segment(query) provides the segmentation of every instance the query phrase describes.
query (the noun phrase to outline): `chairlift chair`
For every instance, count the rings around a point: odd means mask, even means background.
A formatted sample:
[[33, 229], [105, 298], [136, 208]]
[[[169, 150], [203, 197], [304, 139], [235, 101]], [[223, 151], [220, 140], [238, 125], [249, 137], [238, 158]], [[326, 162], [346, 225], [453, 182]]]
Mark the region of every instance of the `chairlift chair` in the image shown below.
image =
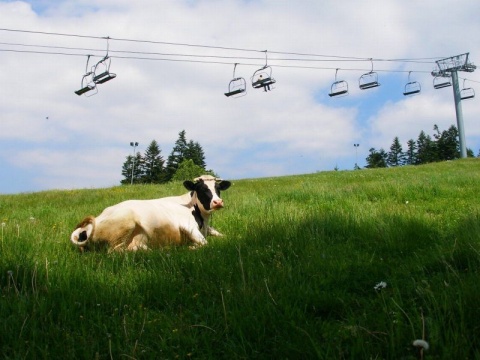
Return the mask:
[[461, 99], [461, 100], [465, 100], [474, 98], [475, 96], [475, 92], [473, 88], [465, 88], [460, 91]]
[[223, 94], [228, 97], [240, 97], [246, 95], [246, 82], [244, 78], [240, 77], [232, 79], [229, 83], [228, 90], [229, 91]]
[[368, 89], [380, 86], [378, 82], [378, 76], [376, 72], [371, 71], [371, 72], [363, 74], [359, 79], [359, 88], [362, 90]]
[[256, 89], [263, 88], [265, 89], [265, 92], [269, 87], [271, 90], [271, 85], [275, 84], [276, 80], [272, 77], [272, 69], [270, 66], [266, 65], [256, 71], [255, 71], [251, 78], [252, 83], [252, 87]]
[[469, 87], [467, 89], [465, 86], [465, 80], [467, 79], [464, 79], [464, 82], [463, 89], [460, 90], [460, 94], [461, 100], [465, 100], [474, 98], [475, 97], [475, 93], [474, 89]]
[[[94, 84], [90, 83], [87, 84], [87, 85], [76, 91], [75, 92], [76, 94], [80, 96], [92, 90], [96, 89], [96, 87]], [[96, 92], [89, 95], [87, 96], [92, 96], [92, 95], [96, 94]], [[83, 87], [83, 84], [82, 85]], [[98, 90], [97, 91], [98, 93]]]
[[235, 64], [234, 67], [233, 75], [233, 79], [229, 82], [228, 91], [229, 92], [224, 93], [225, 96], [230, 97], [235, 97], [233, 98], [240, 97], [246, 95], [246, 80], [242, 77], [235, 77], [235, 71], [237, 64]]
[[449, 77], [437, 76], [435, 76], [433, 82], [433, 86], [435, 89], [439, 89], [451, 86], [452, 84]]
[[86, 67], [86, 72], [83, 76], [81, 82], [81, 88], [74, 93], [80, 96], [85, 94], [93, 90], [95, 90], [95, 92], [87, 95], [84, 95], [88, 97], [95, 95], [98, 91], [98, 90], [94, 81], [93, 82], [94, 72], [92, 71], [88, 71], [88, 66], [90, 55], [88, 55]]
[[405, 86], [404, 90], [403, 95], [407, 96], [416, 94], [420, 93], [421, 89], [421, 84], [416, 81], [412, 81], [414, 82], [408, 82]]
[[408, 81], [404, 89], [403, 95], [406, 96], [412, 95], [420, 93], [421, 89], [421, 86], [419, 82], [415, 81], [410, 81], [410, 78], [411, 70], [408, 75]]
[[362, 90], [368, 89], [380, 86], [378, 82], [378, 77], [377, 73], [373, 71], [373, 59], [370, 59], [371, 63], [371, 71], [362, 75], [359, 79], [359, 88]]
[[[106, 82], [115, 78], [116, 74], [112, 73], [109, 71], [111, 62], [111, 57], [110, 59], [107, 55], [95, 65], [93, 72], [93, 82], [96, 84], [102, 84]], [[105, 71], [98, 73], [99, 68]]]
[[346, 96], [348, 93], [348, 84], [346, 81], [342, 80], [337, 80], [337, 74], [339, 69], [336, 69], [335, 78], [335, 82], [331, 84], [331, 89], [329, 95], [330, 97], [341, 96]]
[[264, 88], [265, 91], [273, 89], [272, 85], [276, 83], [276, 80], [272, 76], [272, 68], [268, 64], [267, 50], [265, 50], [265, 65], [259, 69], [254, 72], [251, 78], [252, 87], [257, 89]]

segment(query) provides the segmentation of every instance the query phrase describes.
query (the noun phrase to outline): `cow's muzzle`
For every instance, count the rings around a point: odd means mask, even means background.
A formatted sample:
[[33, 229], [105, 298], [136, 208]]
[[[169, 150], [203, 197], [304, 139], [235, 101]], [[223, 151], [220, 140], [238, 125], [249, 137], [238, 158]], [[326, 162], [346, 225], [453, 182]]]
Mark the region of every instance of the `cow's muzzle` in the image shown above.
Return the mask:
[[212, 209], [216, 210], [220, 209], [224, 207], [224, 204], [222, 199], [217, 199], [212, 201]]

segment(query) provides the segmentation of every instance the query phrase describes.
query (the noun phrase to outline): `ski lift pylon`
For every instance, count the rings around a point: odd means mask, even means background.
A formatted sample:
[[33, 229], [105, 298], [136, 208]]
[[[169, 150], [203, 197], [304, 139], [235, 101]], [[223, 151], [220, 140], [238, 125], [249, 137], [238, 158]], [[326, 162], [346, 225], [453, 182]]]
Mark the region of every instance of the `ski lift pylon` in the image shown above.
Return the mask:
[[420, 93], [421, 89], [421, 86], [419, 82], [415, 81], [410, 81], [410, 77], [411, 71], [409, 71], [408, 80], [407, 84], [405, 86], [404, 90], [403, 95], [406, 96], [412, 95]]
[[336, 82], [332, 83], [329, 95], [331, 97], [340, 96], [344, 96], [348, 95], [348, 84], [346, 81], [342, 80], [337, 80], [337, 74], [339, 69], [337, 67], [335, 75], [335, 81]]
[[235, 77], [235, 73], [236, 67], [239, 64], [235, 63], [234, 65], [233, 78], [229, 83], [228, 88], [228, 92], [224, 93], [225, 96], [230, 97], [235, 97], [233, 98], [244, 96], [246, 95], [246, 80], [242, 77]]
[[475, 93], [474, 89], [470, 87], [466, 88], [465, 85], [465, 79], [464, 80], [463, 88], [460, 90], [460, 94], [461, 100], [466, 100], [471, 99], [475, 97]]
[[373, 71], [373, 59], [370, 59], [372, 66], [372, 67], [371, 71], [362, 75], [359, 79], [359, 88], [362, 90], [368, 89], [380, 86], [378, 82], [378, 77], [377, 73]]
[[451, 86], [452, 84], [449, 77], [447, 76], [440, 76], [438, 75], [434, 77], [433, 81], [433, 85], [434, 89], [439, 89]]
[[88, 55], [87, 57], [86, 70], [85, 74], [82, 77], [81, 84], [81, 88], [74, 93], [80, 96], [85, 94], [93, 90], [96, 92], [85, 95], [87, 97], [95, 95], [98, 91], [98, 90], [94, 81], [93, 80], [93, 70], [89, 70], [88, 66], [90, 57], [92, 55]]
[[270, 90], [272, 89], [272, 85], [276, 83], [276, 80], [272, 76], [272, 67], [268, 66], [267, 59], [267, 50], [265, 50], [266, 62], [264, 66], [254, 72], [251, 78], [252, 87], [257, 89], [264, 88], [264, 91]]

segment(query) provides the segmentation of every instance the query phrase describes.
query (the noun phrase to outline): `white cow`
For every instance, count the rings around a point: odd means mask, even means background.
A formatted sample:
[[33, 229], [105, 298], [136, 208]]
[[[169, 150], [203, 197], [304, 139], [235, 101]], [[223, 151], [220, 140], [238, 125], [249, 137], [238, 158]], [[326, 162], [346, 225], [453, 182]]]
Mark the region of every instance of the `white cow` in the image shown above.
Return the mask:
[[206, 235], [221, 236], [219, 232], [209, 226], [210, 215], [216, 210], [223, 208], [224, 204], [219, 191], [228, 189], [232, 184], [228, 181], [221, 180], [209, 175], [204, 175], [192, 181], [184, 181], [184, 186], [189, 192], [183, 195], [150, 200], [128, 200], [107, 208], [98, 217], [88, 216], [78, 225], [71, 235], [70, 241], [81, 250], [97, 244], [105, 244], [112, 250], [133, 250], [153, 248], [167, 245], [193, 243], [194, 246], [201, 246], [207, 244]]

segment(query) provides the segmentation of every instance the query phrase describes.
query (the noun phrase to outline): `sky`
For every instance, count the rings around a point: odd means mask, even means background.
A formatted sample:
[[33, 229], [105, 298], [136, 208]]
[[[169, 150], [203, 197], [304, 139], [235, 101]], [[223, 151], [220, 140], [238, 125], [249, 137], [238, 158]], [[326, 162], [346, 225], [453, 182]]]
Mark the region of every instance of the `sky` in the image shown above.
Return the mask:
[[[58, 189], [99, 188], [120, 185], [122, 164], [134, 151], [129, 142], [139, 142], [136, 151], [143, 153], [152, 140], [157, 140], [165, 160], [170, 153], [180, 131], [185, 130], [187, 140], [198, 142], [205, 152], [207, 167], [223, 178], [230, 180], [353, 169], [356, 162], [362, 168], [371, 148], [389, 150], [394, 138], [398, 137], [405, 151], [409, 139], [416, 140], [421, 130], [432, 136], [435, 123], [442, 131], [457, 123], [452, 87], [434, 90], [431, 71], [436, 69], [436, 60], [467, 53], [472, 64], [480, 64], [479, 20], [480, 2], [476, 0], [382, 0], [322, 0], [285, 1], [281, 0], [48, 0], [22, 1], [0, 0], [0, 195]], [[479, 95], [471, 100], [461, 102], [467, 146], [477, 155], [480, 149], [480, 72], [459, 72], [460, 87], [472, 87]], [[106, 55], [117, 78], [97, 86], [98, 93], [88, 97], [74, 94], [82, 85], [82, 76], [92, 69], [101, 72]], [[272, 91], [252, 88], [252, 75], [266, 64], [276, 82]], [[237, 99], [224, 96], [234, 75], [246, 80], [246, 95]], [[361, 75], [375, 71], [380, 86], [366, 90], [358, 89]], [[328, 96], [335, 79], [348, 83], [348, 95], [343, 97]], [[416, 96], [403, 96], [406, 82], [417, 81], [422, 91]]]

